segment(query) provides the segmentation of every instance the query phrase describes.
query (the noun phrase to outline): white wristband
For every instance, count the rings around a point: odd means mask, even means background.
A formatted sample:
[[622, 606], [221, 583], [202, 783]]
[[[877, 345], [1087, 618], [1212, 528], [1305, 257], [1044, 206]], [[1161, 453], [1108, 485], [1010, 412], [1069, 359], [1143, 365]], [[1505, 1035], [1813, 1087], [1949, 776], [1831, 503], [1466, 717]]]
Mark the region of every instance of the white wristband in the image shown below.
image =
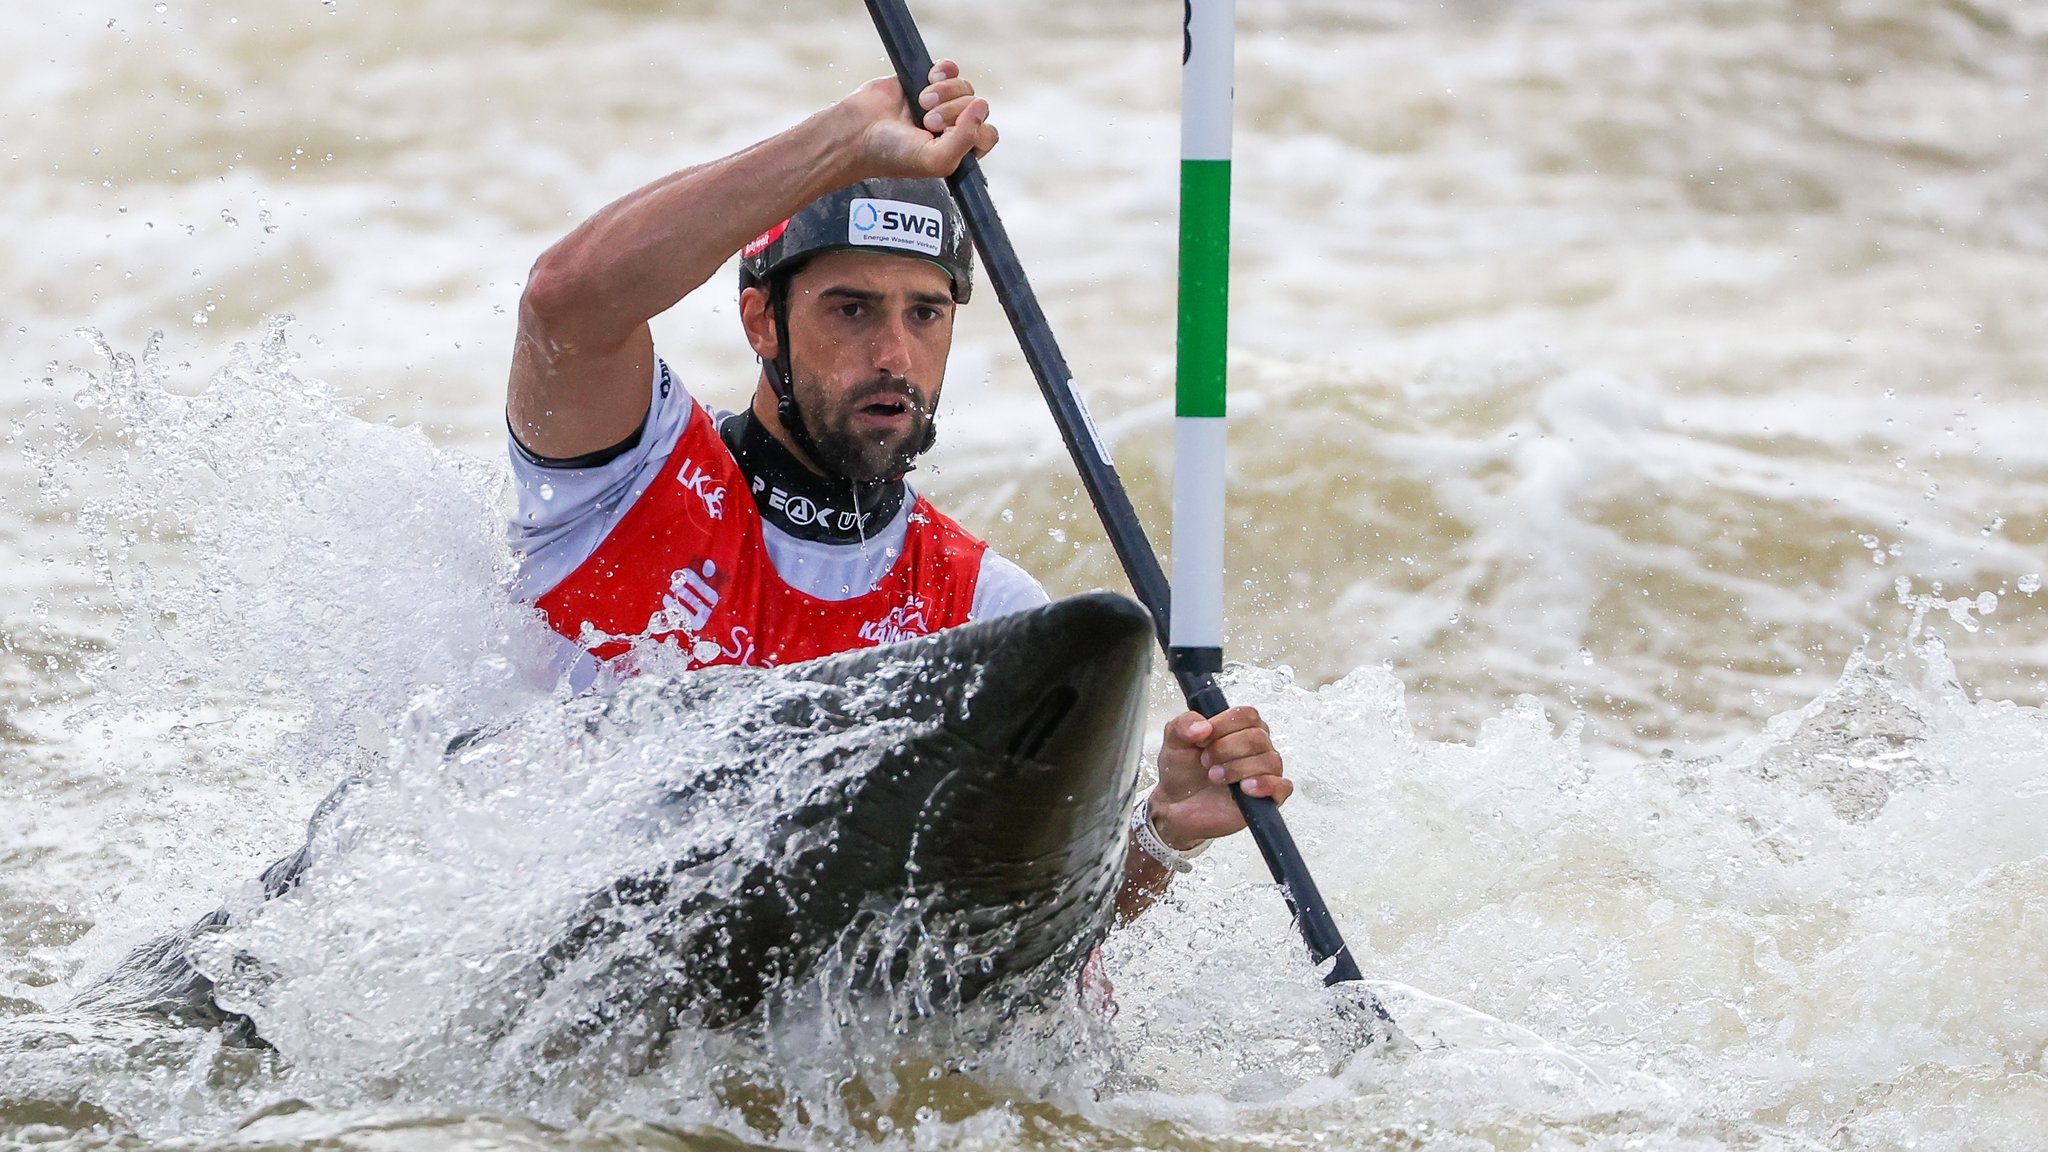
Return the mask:
[[1149, 792], [1134, 809], [1131, 824], [1133, 838], [1138, 847], [1155, 860], [1175, 873], [1187, 873], [1193, 870], [1192, 859], [1208, 849], [1210, 841], [1204, 840], [1185, 852], [1172, 848], [1160, 835], [1151, 820], [1150, 797]]

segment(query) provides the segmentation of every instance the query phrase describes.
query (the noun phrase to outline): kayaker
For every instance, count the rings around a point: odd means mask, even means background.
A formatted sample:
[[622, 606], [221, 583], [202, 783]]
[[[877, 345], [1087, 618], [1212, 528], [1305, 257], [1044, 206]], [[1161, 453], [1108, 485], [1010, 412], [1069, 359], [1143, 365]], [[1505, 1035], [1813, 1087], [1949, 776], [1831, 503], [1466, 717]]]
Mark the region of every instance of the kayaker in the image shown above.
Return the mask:
[[[972, 295], [971, 244], [942, 178], [971, 150], [983, 155], [998, 143], [987, 105], [952, 61], [939, 61], [920, 95], [921, 123], [908, 113], [896, 78], [875, 80], [788, 130], [727, 157], [661, 178], [600, 210], [539, 257], [522, 296], [509, 384], [508, 423], [519, 504], [510, 532], [520, 558], [519, 587], [564, 638], [571, 682], [582, 688], [606, 670], [630, 675], [634, 644], [656, 643], [672, 666], [785, 664], [1035, 607], [1048, 600], [1038, 582], [931, 506], [904, 478], [930, 445], [956, 308]], [[1293, 788], [1257, 711], [1240, 706], [1209, 721], [1190, 711], [1168, 723], [1158, 760], [1159, 782], [1135, 816], [1120, 912], [1132, 916], [1211, 839], [1245, 827], [1225, 784], [1284, 801]], [[749, 408], [713, 414], [655, 352], [649, 321], [699, 287], [736, 251], [741, 255], [740, 323], [762, 367]]]

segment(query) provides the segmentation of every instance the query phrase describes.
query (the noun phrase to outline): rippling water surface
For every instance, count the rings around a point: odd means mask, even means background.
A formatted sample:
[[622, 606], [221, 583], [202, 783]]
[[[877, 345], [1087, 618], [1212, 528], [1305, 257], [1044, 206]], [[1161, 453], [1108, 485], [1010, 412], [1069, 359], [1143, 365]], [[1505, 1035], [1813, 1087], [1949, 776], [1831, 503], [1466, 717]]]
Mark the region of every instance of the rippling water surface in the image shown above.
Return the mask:
[[[1120, 1010], [1107, 1024], [1077, 1004], [968, 1048], [937, 1030], [833, 1032], [829, 1005], [744, 1040], [705, 1034], [648, 1068], [553, 1077], [473, 1059], [449, 1023], [488, 1011], [489, 934], [533, 916], [607, 825], [542, 763], [511, 809], [478, 809], [394, 756], [385, 846], [323, 920], [267, 946], [296, 990], [273, 1053], [62, 1006], [138, 940], [236, 898], [366, 750], [408, 749], [545, 701], [532, 621], [504, 604], [502, 392], [518, 289], [533, 257], [576, 220], [646, 179], [760, 139], [884, 68], [862, 10], [846, 3], [118, 2], [21, 8], [0, 48], [0, 771], [0, 1145], [269, 1148], [2023, 1148], [2048, 1129], [2048, 733], [2038, 708], [2048, 687], [2048, 432], [2037, 316], [2048, 296], [2048, 16], [2021, 0], [1692, 0], [1507, 4], [1300, 0], [1240, 5], [1231, 429], [1233, 693], [1267, 712], [1302, 788], [1288, 812], [1355, 951], [1417, 1048], [1365, 1051], [1303, 961], [1250, 846], [1225, 844], [1105, 955]], [[920, 5], [932, 47], [971, 64], [1005, 134], [987, 169], [1007, 223], [1136, 499], [1163, 545], [1170, 454], [1178, 5]], [[992, 299], [964, 311], [925, 489], [1059, 593], [1122, 583]], [[656, 326], [663, 352], [713, 404], [742, 404], [752, 373], [723, 275]]]

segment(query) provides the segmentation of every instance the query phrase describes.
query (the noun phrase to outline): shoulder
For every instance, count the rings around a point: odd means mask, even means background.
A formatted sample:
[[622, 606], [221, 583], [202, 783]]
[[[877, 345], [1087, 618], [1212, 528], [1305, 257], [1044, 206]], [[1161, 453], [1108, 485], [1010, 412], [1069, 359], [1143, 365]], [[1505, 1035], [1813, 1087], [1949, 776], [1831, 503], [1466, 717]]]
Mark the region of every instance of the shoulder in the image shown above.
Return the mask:
[[507, 530], [520, 561], [517, 592], [529, 600], [546, 592], [586, 560], [665, 466], [699, 407], [677, 382], [665, 362], [657, 360], [650, 377], [648, 414], [640, 429], [616, 448], [579, 461], [552, 461], [532, 456], [507, 432], [516, 508]]
[[983, 541], [942, 511], [931, 501], [906, 484], [906, 496], [905, 505], [913, 517], [937, 530], [940, 534], [977, 547], [985, 547]]
[[990, 548], [983, 552], [970, 618], [976, 620], [987, 619], [1040, 607], [1049, 602], [1049, 597], [1040, 584], [1021, 567]]
[[969, 619], [979, 620], [1030, 609], [1049, 603], [1049, 598], [1037, 581], [1021, 567], [1004, 557], [912, 489], [908, 503], [913, 515], [921, 519], [945, 543], [944, 552], [965, 560], [978, 552], [974, 591]]

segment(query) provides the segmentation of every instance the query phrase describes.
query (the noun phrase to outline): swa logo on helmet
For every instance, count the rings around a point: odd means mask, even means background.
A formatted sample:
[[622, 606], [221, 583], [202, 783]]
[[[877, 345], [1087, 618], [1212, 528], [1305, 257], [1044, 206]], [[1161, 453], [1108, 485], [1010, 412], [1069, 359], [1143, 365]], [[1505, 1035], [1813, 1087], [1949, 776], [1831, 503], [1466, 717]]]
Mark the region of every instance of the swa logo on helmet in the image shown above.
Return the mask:
[[939, 255], [944, 234], [944, 217], [938, 210], [923, 205], [887, 199], [855, 198], [850, 208], [848, 243], [859, 246], [876, 246], [909, 250], [932, 256]]

